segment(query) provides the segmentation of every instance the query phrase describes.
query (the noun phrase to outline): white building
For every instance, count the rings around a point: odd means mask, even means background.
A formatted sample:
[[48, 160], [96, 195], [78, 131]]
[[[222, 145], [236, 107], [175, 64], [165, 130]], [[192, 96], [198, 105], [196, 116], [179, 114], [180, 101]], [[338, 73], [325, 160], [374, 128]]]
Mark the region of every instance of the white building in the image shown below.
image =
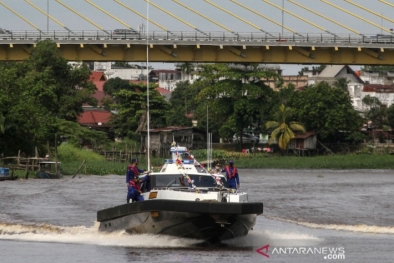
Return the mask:
[[146, 79], [148, 74], [151, 69], [152, 68], [148, 69], [145, 68], [147, 67], [134, 64], [129, 68], [118, 67], [114, 66], [112, 62], [94, 62], [94, 71], [102, 71], [106, 75], [107, 79], [114, 78], [118, 77], [125, 80], [144, 80]]

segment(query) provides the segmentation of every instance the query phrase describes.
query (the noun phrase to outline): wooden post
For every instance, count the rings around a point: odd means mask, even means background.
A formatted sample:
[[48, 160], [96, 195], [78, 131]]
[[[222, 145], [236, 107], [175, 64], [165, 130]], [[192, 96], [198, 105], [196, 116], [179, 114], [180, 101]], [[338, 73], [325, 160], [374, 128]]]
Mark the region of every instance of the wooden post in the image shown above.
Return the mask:
[[29, 175], [29, 157], [27, 160], [25, 172], [25, 179], [28, 179]]
[[17, 164], [19, 167], [20, 163], [20, 149], [18, 152]]
[[58, 166], [57, 161], [58, 163], [57, 152], [57, 133], [55, 133], [55, 173], [57, 177], [58, 175]]
[[71, 177], [74, 178], [83, 166], [85, 164], [86, 160], [83, 160], [82, 164], [80, 166], [73, 176]]
[[48, 160], [49, 160], [51, 156], [50, 152], [49, 141], [47, 141], [47, 155], [49, 156]]

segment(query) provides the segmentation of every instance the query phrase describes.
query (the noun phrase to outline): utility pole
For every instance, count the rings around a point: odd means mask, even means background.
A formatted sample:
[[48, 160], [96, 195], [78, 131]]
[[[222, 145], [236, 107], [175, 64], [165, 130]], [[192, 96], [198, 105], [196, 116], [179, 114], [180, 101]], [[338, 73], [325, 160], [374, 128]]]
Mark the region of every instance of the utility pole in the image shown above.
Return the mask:
[[284, 28], [284, 0], [282, 0], [282, 36], [283, 38]]
[[49, 33], [49, 0], [47, 0], [47, 33]]

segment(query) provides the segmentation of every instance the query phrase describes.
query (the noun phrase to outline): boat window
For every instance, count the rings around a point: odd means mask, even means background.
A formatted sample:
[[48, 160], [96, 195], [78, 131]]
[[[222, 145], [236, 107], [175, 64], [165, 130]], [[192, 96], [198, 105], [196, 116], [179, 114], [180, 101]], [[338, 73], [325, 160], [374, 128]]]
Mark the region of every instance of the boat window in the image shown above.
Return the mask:
[[[187, 178], [185, 177], [181, 174], [177, 174], [173, 175], [165, 175], [151, 176], [152, 186], [153, 187], [188, 187], [190, 186]], [[216, 187], [216, 183], [213, 177], [208, 175], [189, 175], [190, 179], [194, 181], [194, 185], [197, 187]]]
[[194, 185], [197, 187], [216, 187], [216, 183], [213, 177], [212, 176], [200, 175], [191, 175], [190, 177], [193, 181], [194, 179]]
[[178, 187], [185, 186], [184, 183], [183, 177], [181, 174], [177, 174], [175, 175], [167, 175], [151, 176], [152, 182], [154, 182], [154, 185], [151, 186], [155, 187]]

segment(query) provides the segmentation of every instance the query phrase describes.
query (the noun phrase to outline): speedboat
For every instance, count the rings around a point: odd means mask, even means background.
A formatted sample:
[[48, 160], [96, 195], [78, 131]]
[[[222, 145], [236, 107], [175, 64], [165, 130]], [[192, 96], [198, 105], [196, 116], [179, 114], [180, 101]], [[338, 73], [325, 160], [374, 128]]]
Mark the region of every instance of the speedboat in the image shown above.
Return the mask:
[[186, 147], [175, 146], [171, 148], [172, 159], [166, 159], [159, 172], [150, 173], [150, 185], [145, 184], [142, 188], [144, 201], [127, 203], [102, 210], [97, 212], [97, 221], [100, 222], [99, 230], [109, 232], [125, 230], [126, 232], [141, 234], [145, 233], [165, 235], [197, 239], [213, 243], [219, 243], [224, 240], [247, 235], [256, 223], [257, 215], [263, 214], [263, 202], [249, 202], [247, 193], [226, 187], [226, 178], [220, 172], [212, 173], [207, 171], [190, 153]]

